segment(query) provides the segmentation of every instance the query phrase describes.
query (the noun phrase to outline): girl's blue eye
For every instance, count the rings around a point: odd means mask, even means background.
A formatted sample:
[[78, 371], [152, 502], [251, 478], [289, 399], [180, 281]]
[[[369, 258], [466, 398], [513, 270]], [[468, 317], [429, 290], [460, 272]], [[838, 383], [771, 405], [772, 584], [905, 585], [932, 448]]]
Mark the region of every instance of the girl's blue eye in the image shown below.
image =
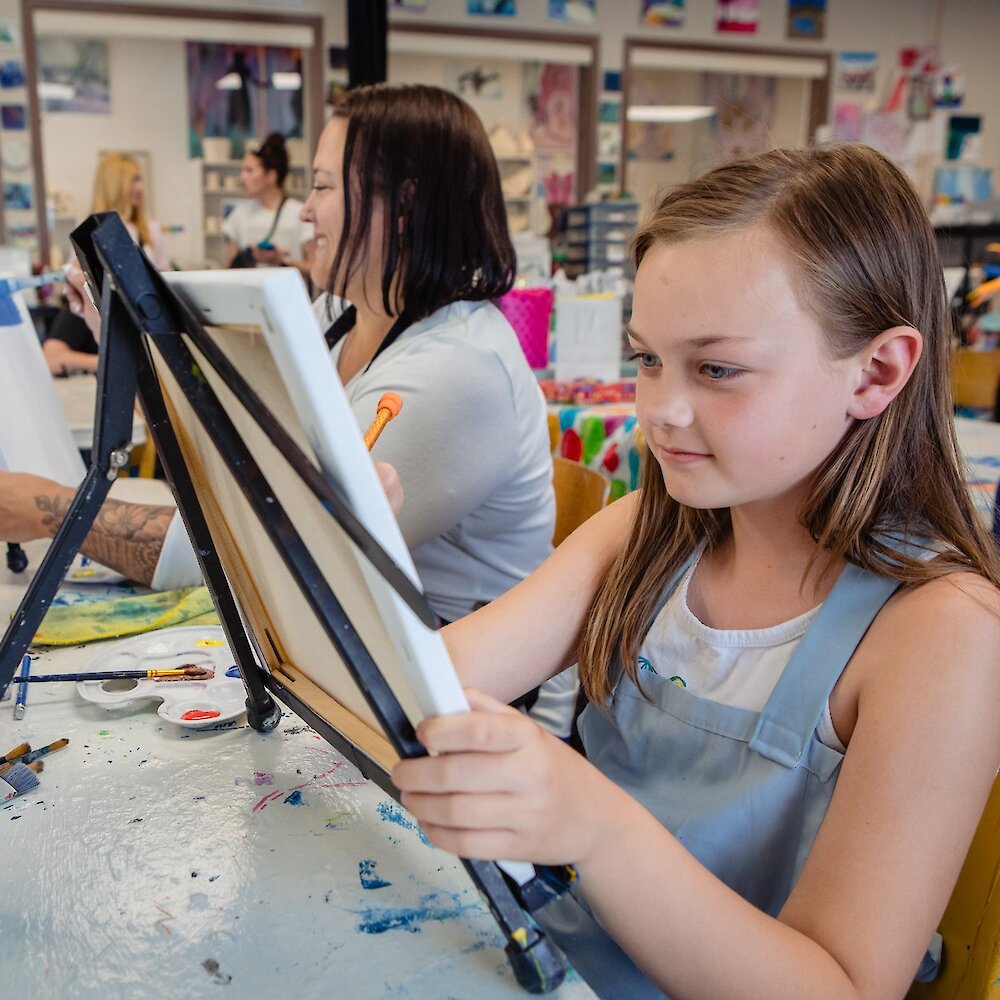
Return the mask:
[[655, 355], [644, 352], [633, 352], [628, 359], [629, 361], [636, 362], [640, 368], [654, 368], [659, 364], [659, 360]]
[[707, 363], [700, 366], [700, 371], [704, 375], [711, 381], [722, 381], [734, 378], [740, 374], [742, 370], [719, 364]]

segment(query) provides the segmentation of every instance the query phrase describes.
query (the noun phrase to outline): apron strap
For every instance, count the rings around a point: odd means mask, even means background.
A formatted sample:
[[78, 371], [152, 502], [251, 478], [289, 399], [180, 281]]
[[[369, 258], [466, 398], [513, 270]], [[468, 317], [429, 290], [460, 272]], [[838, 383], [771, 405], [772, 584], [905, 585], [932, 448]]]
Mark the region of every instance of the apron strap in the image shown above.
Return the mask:
[[848, 563], [820, 609], [810, 628], [800, 640], [761, 713], [749, 746], [764, 756], [787, 767], [794, 767], [802, 761], [834, 686], [878, 613], [900, 585], [900, 581], [882, 577]]

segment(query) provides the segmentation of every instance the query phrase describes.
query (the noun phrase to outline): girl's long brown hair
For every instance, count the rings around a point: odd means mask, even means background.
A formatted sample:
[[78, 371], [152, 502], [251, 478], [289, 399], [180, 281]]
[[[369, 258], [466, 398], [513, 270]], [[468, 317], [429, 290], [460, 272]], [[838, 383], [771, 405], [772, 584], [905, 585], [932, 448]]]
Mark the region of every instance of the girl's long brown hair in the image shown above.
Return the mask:
[[[936, 241], [923, 207], [905, 176], [881, 154], [859, 143], [804, 150], [778, 150], [722, 166], [665, 194], [632, 242], [636, 267], [652, 246], [717, 235], [754, 225], [766, 225], [789, 252], [798, 300], [823, 325], [831, 357], [847, 358], [862, 350], [878, 333], [896, 326], [914, 326], [924, 337], [924, 351], [907, 385], [880, 415], [854, 423], [817, 473], [800, 511], [800, 520], [832, 564], [838, 557], [883, 576], [914, 585], [961, 569], [978, 573], [1000, 588], [1000, 561], [993, 539], [979, 521], [964, 483], [954, 424], [950, 374], [950, 317]], [[637, 683], [637, 655], [658, 597], [671, 576], [704, 538], [710, 549], [729, 535], [729, 510], [699, 510], [681, 505], [667, 494], [659, 466], [647, 452], [644, 458], [637, 509], [627, 540], [597, 594], [579, 649], [580, 672], [587, 697], [603, 705], [613, 686], [612, 663], [618, 657], [626, 674]], [[896, 549], [886, 534], [911, 541], [931, 538], [942, 553], [932, 560]]]

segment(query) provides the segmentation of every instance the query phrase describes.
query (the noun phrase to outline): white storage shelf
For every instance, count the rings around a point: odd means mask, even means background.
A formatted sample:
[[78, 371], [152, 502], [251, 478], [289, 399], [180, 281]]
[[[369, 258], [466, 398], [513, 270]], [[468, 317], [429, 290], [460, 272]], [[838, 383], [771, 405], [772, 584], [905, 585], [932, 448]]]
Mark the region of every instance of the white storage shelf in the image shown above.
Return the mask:
[[532, 214], [531, 210], [537, 184], [534, 155], [529, 154], [496, 157], [499, 168], [505, 203], [508, 207], [509, 224], [512, 232], [523, 231], [531, 228]]

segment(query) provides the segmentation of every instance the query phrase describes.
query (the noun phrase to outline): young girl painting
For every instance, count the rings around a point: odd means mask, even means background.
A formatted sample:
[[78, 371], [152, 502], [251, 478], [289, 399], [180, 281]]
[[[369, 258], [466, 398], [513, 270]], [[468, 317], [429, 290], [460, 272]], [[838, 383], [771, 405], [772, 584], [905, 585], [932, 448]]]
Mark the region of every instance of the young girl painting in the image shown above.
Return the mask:
[[[923, 963], [1000, 762], [1000, 571], [996, 554], [965, 493], [951, 416], [948, 313], [935, 240], [918, 199], [902, 174], [875, 150], [850, 145], [765, 155], [726, 165], [665, 195], [635, 239], [636, 281], [628, 333], [638, 360], [637, 413], [648, 447], [640, 489], [585, 523], [539, 570], [503, 597], [445, 631], [473, 711], [424, 721], [417, 733], [433, 756], [401, 761], [392, 772], [407, 805], [436, 844], [465, 856], [576, 864], [578, 890], [541, 911], [541, 919], [601, 997], [751, 998], [902, 998]], [[504, 704], [576, 660], [590, 703], [580, 721], [586, 760]]]

